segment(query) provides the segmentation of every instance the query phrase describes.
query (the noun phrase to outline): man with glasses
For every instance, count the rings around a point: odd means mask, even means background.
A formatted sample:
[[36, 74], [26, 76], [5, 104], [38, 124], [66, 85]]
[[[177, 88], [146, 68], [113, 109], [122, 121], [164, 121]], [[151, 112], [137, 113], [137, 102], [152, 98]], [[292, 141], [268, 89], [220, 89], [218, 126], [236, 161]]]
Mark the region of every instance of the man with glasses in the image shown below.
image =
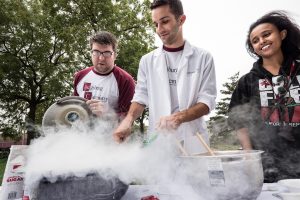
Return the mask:
[[115, 112], [120, 116], [124, 116], [129, 109], [134, 92], [135, 82], [131, 75], [119, 67], [114, 64], [117, 56], [117, 42], [116, 38], [111, 32], [101, 31], [92, 36], [90, 39], [91, 54], [93, 66], [87, 68], [80, 71], [75, 74], [74, 85], [74, 95], [82, 97], [88, 100], [87, 103], [94, 114], [100, 117], [108, 113]]

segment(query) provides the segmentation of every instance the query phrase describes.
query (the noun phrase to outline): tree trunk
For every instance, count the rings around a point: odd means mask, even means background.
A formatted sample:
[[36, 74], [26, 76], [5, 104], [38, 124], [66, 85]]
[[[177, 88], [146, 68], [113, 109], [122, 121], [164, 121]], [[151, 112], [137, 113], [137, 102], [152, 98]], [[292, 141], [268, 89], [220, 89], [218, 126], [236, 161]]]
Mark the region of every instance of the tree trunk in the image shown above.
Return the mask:
[[36, 112], [37, 105], [35, 104], [31, 104], [29, 110], [30, 108], [27, 119], [26, 120], [27, 139], [26, 144], [29, 145], [32, 139], [34, 139], [38, 134], [38, 132], [35, 126], [35, 122]]

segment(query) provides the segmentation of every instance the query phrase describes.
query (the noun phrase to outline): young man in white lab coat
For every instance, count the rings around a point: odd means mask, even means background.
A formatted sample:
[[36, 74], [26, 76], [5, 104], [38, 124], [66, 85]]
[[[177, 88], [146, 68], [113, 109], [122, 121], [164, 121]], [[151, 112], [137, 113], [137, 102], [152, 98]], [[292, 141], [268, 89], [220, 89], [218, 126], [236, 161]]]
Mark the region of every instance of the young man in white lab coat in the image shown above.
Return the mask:
[[183, 38], [182, 27], [186, 19], [183, 10], [181, 0], [154, 0], [151, 5], [152, 15], [152, 20], [156, 28], [156, 32], [162, 41], [163, 46], [143, 56], [140, 62], [135, 92], [129, 112], [114, 133], [114, 138], [117, 142], [121, 142], [131, 134], [131, 127], [133, 123], [143, 112], [145, 106], [149, 106], [149, 124], [148, 135], [156, 131], [156, 129], [163, 131], [175, 132], [177, 139], [183, 143], [186, 150], [191, 154], [201, 153], [205, 151], [195, 134], [199, 131], [208, 143], [208, 134], [203, 116], [208, 114], [215, 107], [216, 89], [215, 69], [212, 56], [207, 52], [202, 49], [193, 46]]

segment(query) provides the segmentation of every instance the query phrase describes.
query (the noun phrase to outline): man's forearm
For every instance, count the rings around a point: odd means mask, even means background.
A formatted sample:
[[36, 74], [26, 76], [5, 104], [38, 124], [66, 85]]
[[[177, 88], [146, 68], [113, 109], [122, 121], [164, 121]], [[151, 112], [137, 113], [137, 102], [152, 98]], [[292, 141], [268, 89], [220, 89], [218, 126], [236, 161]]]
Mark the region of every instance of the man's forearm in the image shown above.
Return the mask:
[[208, 114], [209, 113], [209, 109], [207, 105], [203, 103], [197, 103], [197, 104], [188, 109], [181, 111], [175, 114], [176, 116], [177, 114], [181, 123], [188, 122], [196, 119]]
[[142, 114], [145, 108], [145, 105], [140, 104], [136, 102], [132, 102], [132, 103], [128, 112], [125, 118], [126, 118], [126, 120], [130, 121], [131, 124]]

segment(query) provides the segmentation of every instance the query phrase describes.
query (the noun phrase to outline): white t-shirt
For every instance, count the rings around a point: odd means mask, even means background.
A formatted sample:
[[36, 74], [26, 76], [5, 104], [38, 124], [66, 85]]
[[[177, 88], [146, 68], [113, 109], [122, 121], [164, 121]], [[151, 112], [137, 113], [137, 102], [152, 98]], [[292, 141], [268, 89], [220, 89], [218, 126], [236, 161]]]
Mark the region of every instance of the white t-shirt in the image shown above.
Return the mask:
[[171, 113], [174, 113], [179, 111], [178, 93], [177, 90], [177, 75], [178, 67], [180, 60], [181, 59], [183, 50], [182, 49], [177, 51], [169, 51], [165, 49], [164, 48], [166, 59], [165, 57], [167, 69], [169, 80], [170, 89], [171, 103]]
[[88, 68], [87, 68], [80, 71], [75, 74], [74, 85], [74, 95], [82, 97], [89, 100], [92, 99], [98, 99], [106, 105], [108, 109], [110, 108], [114, 109], [118, 113], [128, 112], [134, 92], [135, 84], [134, 80], [130, 74], [120, 68], [116, 66], [113, 69], [110, 73], [103, 75], [100, 74], [95, 71], [93, 66]]

